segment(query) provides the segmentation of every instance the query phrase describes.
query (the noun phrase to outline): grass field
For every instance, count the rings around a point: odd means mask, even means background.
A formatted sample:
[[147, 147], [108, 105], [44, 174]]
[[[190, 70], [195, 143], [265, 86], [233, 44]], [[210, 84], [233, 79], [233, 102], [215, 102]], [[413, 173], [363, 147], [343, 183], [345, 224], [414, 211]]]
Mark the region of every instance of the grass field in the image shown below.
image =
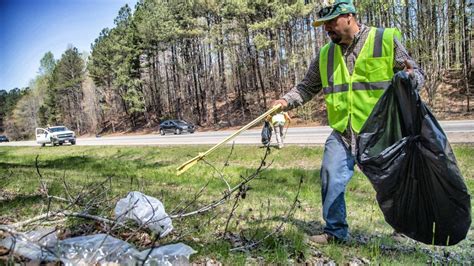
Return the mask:
[[[237, 205], [233, 195], [226, 203], [206, 213], [173, 220], [174, 231], [166, 237], [158, 240], [159, 244], [184, 242], [199, 252], [191, 257], [192, 262], [216, 261], [225, 264], [246, 264], [275, 263], [288, 264], [308, 262], [312, 263], [333, 261], [337, 263], [424, 264], [428, 262], [441, 262], [468, 263], [473, 261], [474, 229], [472, 225], [467, 239], [452, 247], [438, 247], [421, 244], [410, 240], [400, 244], [391, 238], [392, 229], [384, 220], [375, 199], [375, 192], [366, 177], [357, 170], [347, 189], [346, 198], [351, 238], [350, 243], [315, 246], [307, 241], [307, 236], [322, 232], [321, 202], [319, 170], [323, 151], [323, 147], [309, 147], [289, 146], [281, 150], [272, 150], [266, 161], [265, 169], [247, 184], [249, 190], [241, 191]], [[41, 214], [47, 211], [65, 208], [65, 203], [53, 200], [49, 204], [41, 190], [40, 181], [44, 183], [49, 195], [65, 198], [81, 195], [81, 203], [98, 194], [104, 200], [90, 207], [87, 213], [113, 219], [113, 208], [117, 200], [126, 196], [129, 191], [140, 191], [162, 201], [168, 213], [188, 212], [223, 197], [227, 190], [253, 174], [260, 165], [265, 149], [254, 146], [227, 146], [218, 150], [181, 176], [176, 176], [176, 169], [180, 164], [206, 150], [208, 146], [132, 147], [95, 147], [62, 146], [58, 147], [0, 147], [0, 223], [7, 224], [18, 222]], [[459, 145], [453, 147], [462, 173], [471, 195], [474, 190], [474, 146]], [[96, 233], [104, 229], [97, 221], [78, 218], [69, 218], [56, 224], [67, 232], [64, 236]], [[128, 240], [141, 248], [150, 247], [153, 236], [144, 232], [144, 237], [132, 237]], [[254, 243], [259, 241], [258, 245], [243, 252], [229, 250], [243, 244]], [[111, 233], [123, 239], [128, 233], [121, 229]], [[78, 204], [69, 208], [79, 212], [86, 204]], [[295, 208], [291, 208], [298, 193], [298, 200]], [[34, 163], [38, 157], [38, 169]], [[304, 181], [299, 190], [300, 179]]]

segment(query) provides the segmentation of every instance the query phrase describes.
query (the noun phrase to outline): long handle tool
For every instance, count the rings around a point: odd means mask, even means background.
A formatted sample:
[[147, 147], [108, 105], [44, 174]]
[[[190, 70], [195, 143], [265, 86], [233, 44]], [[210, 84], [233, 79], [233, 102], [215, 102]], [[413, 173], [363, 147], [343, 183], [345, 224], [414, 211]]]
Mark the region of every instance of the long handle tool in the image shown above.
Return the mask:
[[270, 109], [266, 112], [255, 119], [246, 125], [241, 128], [237, 131], [220, 142], [211, 148], [207, 151], [203, 153], [199, 153], [198, 156], [195, 157], [189, 160], [177, 168], [177, 175], [180, 175], [196, 164], [196, 163], [215, 150], [222, 145], [226, 143], [237, 136], [242, 132], [246, 130], [259, 122], [264, 119], [269, 115], [277, 111], [281, 108], [281, 104], [277, 104]]

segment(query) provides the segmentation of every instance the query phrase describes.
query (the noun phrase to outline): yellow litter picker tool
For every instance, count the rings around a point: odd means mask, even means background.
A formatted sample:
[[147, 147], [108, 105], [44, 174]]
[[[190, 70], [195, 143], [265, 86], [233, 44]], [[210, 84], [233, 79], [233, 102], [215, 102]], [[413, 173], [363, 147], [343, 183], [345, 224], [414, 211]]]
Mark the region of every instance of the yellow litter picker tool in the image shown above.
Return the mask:
[[226, 143], [237, 136], [242, 132], [246, 130], [259, 122], [264, 119], [269, 115], [277, 111], [281, 108], [281, 104], [277, 104], [270, 109], [266, 112], [255, 119], [248, 124], [244, 126], [234, 133], [211, 148], [207, 151], [203, 153], [199, 153], [198, 156], [195, 157], [186, 162], [177, 168], [177, 175], [180, 175], [196, 164], [196, 163], [215, 150], [222, 145]]

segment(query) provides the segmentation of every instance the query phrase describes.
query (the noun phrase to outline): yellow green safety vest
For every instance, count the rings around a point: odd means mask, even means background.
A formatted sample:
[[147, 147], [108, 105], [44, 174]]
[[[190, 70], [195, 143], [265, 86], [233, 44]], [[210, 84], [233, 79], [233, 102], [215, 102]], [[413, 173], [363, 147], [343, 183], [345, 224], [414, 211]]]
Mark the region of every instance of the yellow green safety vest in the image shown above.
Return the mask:
[[394, 36], [401, 40], [401, 34], [396, 28], [371, 28], [368, 36], [356, 60], [352, 75], [350, 75], [345, 63], [340, 46], [331, 42], [325, 45], [320, 51], [320, 58], [319, 62], [321, 79], [327, 108], [329, 125], [334, 129], [340, 132], [344, 132], [347, 128], [350, 117], [352, 129], [358, 134], [380, 97], [389, 86], [393, 76], [394, 52]]

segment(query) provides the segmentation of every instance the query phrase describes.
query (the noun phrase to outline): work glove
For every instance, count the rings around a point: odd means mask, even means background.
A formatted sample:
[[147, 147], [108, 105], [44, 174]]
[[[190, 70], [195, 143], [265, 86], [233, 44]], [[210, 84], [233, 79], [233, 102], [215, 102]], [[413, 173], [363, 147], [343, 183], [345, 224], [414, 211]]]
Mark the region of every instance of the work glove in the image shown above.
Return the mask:
[[406, 86], [418, 91], [418, 84], [417, 80], [415, 76], [415, 73], [413, 65], [407, 60], [404, 61], [405, 67], [403, 70], [399, 71], [395, 74], [393, 78], [393, 82], [396, 83], [399, 79]]

